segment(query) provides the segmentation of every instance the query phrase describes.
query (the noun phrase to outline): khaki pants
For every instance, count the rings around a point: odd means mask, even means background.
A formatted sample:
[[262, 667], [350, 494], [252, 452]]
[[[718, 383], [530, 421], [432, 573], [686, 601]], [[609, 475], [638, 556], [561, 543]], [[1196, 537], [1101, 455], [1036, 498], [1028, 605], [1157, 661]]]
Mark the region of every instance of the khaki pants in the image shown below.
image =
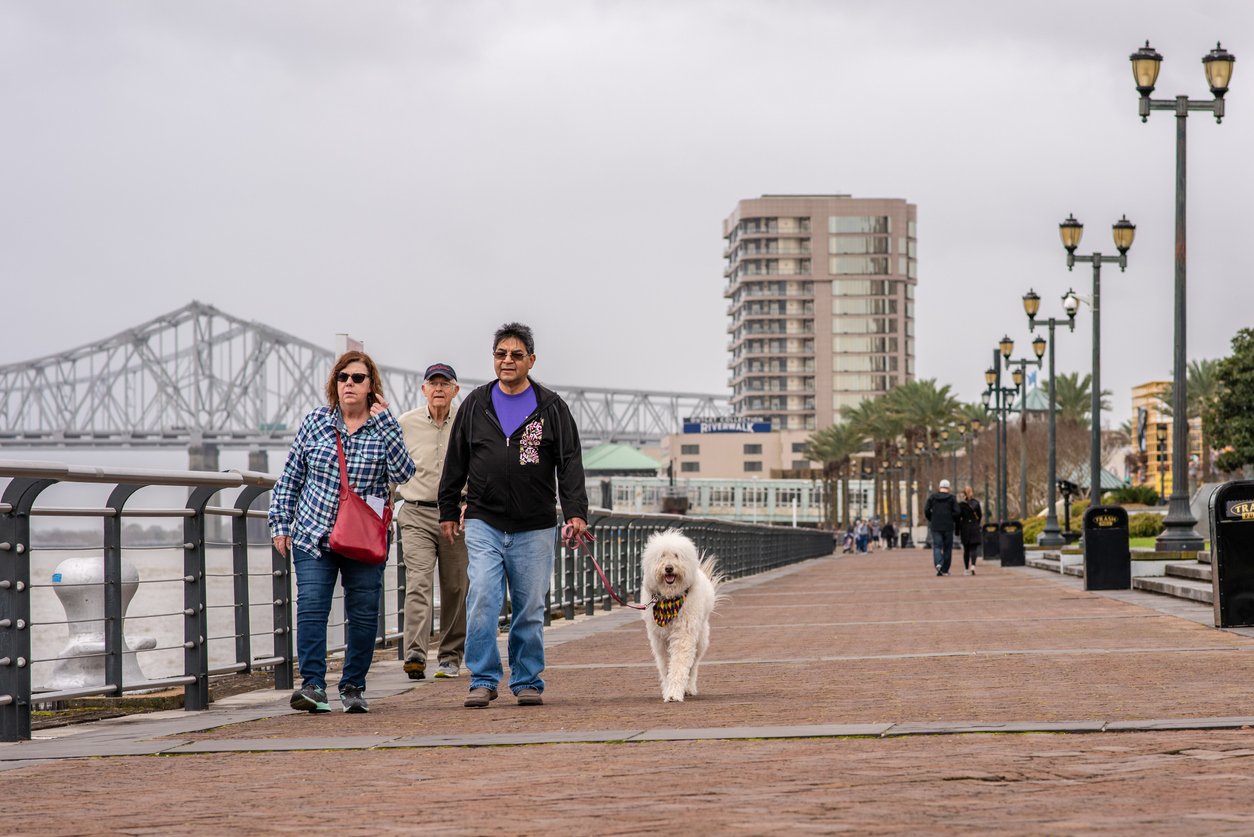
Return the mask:
[[462, 663], [466, 634], [466, 599], [468, 587], [468, 561], [464, 534], [459, 534], [454, 544], [450, 544], [440, 536], [438, 509], [406, 502], [401, 507], [398, 517], [401, 533], [401, 543], [406, 570], [406, 585], [403, 639], [406, 658], [415, 657], [426, 661], [433, 625], [432, 589], [435, 572], [438, 564], [441, 602], [438, 662]]

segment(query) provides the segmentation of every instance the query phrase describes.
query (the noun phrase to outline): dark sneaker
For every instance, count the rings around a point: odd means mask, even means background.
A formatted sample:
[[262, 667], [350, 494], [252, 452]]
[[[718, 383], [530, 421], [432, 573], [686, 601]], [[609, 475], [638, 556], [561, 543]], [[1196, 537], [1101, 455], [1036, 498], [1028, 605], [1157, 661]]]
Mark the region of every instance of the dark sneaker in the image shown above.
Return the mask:
[[446, 661], [439, 663], [435, 676], [438, 679], [458, 678], [460, 667], [458, 663], [451, 661]]
[[327, 695], [324, 688], [310, 684], [303, 686], [292, 694], [289, 705], [294, 709], [314, 713], [325, 713], [330, 711]]
[[405, 661], [403, 665], [403, 670], [411, 680], [421, 680], [425, 679], [425, 660], [414, 658], [410, 658]]
[[471, 689], [464, 702], [464, 707], [469, 708], [484, 708], [488, 706], [490, 702], [497, 698], [498, 694], [496, 688], [480, 687], [476, 687]]
[[340, 697], [343, 706], [344, 713], [367, 713], [369, 710], [368, 704], [363, 695], [363, 689], [352, 686], [348, 686], [341, 688]]
[[540, 692], [533, 688], [526, 688], [516, 693], [517, 703], [521, 706], [534, 706], [543, 704], [542, 696]]

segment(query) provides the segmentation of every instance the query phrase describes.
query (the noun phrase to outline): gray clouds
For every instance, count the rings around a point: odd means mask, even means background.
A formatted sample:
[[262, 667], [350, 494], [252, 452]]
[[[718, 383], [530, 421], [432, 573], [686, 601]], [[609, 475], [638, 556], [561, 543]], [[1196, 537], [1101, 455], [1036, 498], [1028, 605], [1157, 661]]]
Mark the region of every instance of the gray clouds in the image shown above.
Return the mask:
[[[1111, 251], [1108, 226], [1124, 212], [1139, 225], [1128, 273], [1104, 273], [1104, 376], [1118, 419], [1128, 415], [1129, 386], [1168, 374], [1171, 360], [1173, 129], [1169, 113], [1139, 123], [1127, 55], [1148, 37], [1166, 57], [1158, 94], [1207, 96], [1199, 58], [1221, 37], [1238, 57], [1227, 119], [1221, 127], [1200, 113], [1190, 119], [1190, 357], [1221, 356], [1254, 301], [1242, 226], [1254, 116], [1244, 91], [1253, 10], [1243, 3], [1066, 2], [1045, 6], [981, 2], [467, 2], [10, 2], [0, 6], [0, 89], [7, 153], [0, 156], [0, 262], [6, 314], [0, 363], [40, 356], [120, 330], [196, 298], [327, 345], [335, 331], [351, 331], [383, 362], [417, 368], [443, 358], [468, 377], [487, 376], [490, 332], [507, 318], [528, 321], [537, 329], [538, 376], [551, 382], [722, 392], [727, 379], [720, 222], [739, 199], [764, 193], [834, 192], [906, 198], [920, 205], [919, 370], [974, 400], [992, 347], [1003, 331], [1028, 342], [1019, 296], [1033, 285], [1051, 312], [1068, 284], [1086, 294], [1088, 271], [1067, 274], [1055, 226], [1070, 211], [1088, 225], [1082, 249]], [[1074, 334], [1058, 340], [1061, 371], [1088, 369], [1088, 309]]]

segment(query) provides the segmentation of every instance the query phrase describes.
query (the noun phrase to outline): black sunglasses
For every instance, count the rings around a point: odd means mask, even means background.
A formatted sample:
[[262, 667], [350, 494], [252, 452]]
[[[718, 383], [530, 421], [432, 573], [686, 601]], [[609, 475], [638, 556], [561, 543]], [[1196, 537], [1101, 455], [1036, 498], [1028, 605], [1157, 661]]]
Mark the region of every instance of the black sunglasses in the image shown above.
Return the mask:
[[338, 382], [343, 383], [349, 381], [351, 379], [354, 383], [359, 384], [363, 383], [368, 379], [369, 375], [365, 373], [355, 373], [339, 372], [336, 377]]

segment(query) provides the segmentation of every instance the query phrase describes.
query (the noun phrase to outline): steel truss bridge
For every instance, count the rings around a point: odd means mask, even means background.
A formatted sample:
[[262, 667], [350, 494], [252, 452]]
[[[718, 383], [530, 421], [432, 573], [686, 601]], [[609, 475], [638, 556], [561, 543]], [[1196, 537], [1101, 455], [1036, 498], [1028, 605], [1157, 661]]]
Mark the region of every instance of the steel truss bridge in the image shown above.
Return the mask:
[[[187, 306], [107, 338], [56, 355], [0, 366], [0, 448], [95, 447], [184, 447], [287, 448], [306, 411], [323, 402], [325, 382], [334, 360], [333, 351], [261, 323], [244, 321], [195, 300]], [[610, 441], [647, 445], [679, 430], [684, 416], [729, 414], [728, 398], [719, 395], [551, 385], [569, 403], [586, 445]], [[390, 403], [404, 408], [421, 403], [422, 371], [380, 366]], [[464, 388], [484, 381], [462, 380]]]

